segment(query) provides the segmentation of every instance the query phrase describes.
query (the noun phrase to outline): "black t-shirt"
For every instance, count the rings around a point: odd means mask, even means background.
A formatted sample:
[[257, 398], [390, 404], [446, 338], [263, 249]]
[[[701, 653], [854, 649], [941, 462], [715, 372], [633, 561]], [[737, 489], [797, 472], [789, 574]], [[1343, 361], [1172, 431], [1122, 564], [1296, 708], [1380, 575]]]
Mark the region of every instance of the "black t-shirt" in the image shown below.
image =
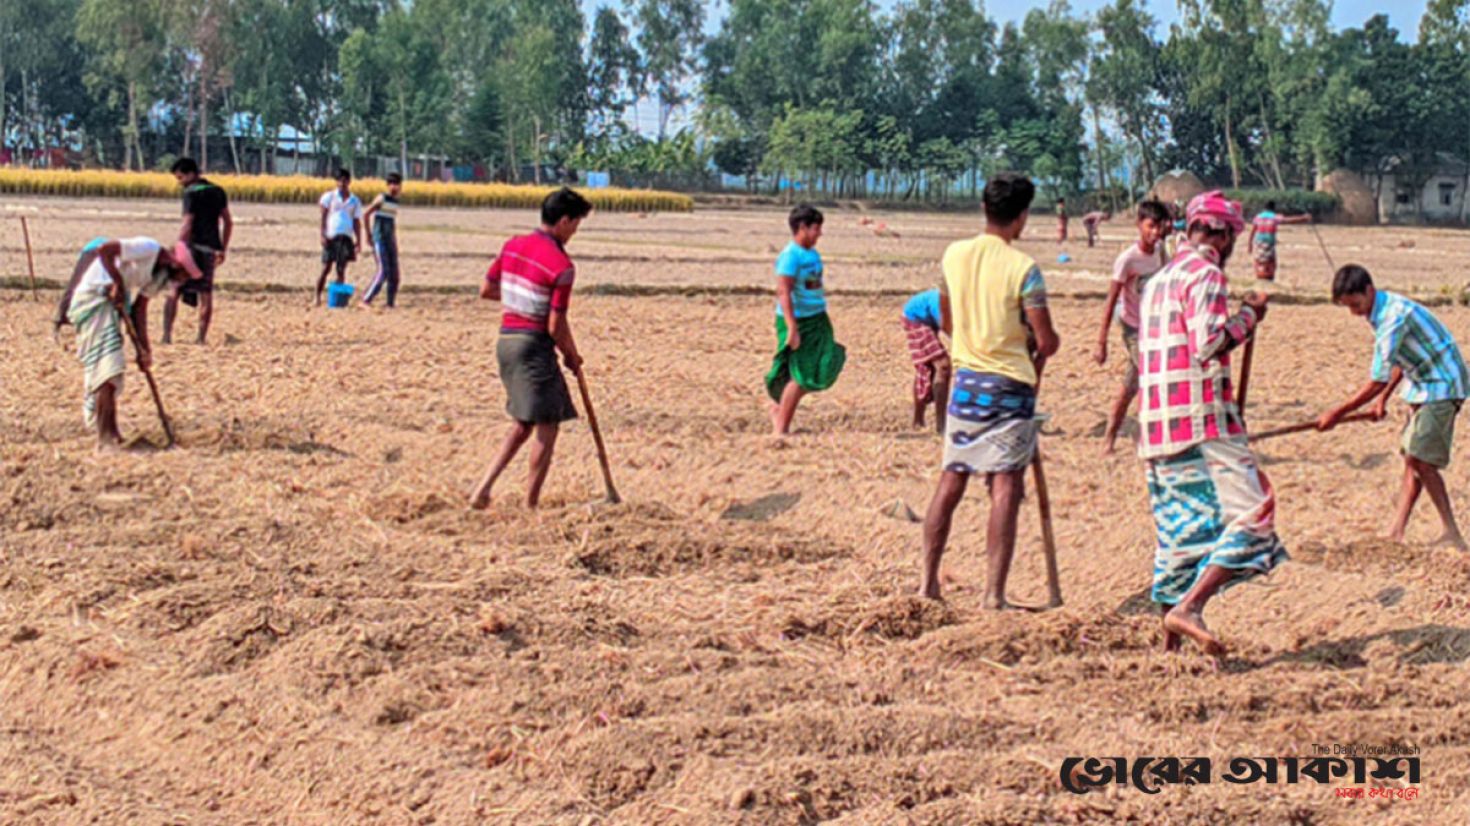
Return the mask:
[[206, 179], [200, 178], [186, 188], [183, 197], [183, 214], [193, 214], [190, 243], [216, 250], [221, 250], [223, 245], [219, 231], [219, 218], [229, 204], [224, 190]]

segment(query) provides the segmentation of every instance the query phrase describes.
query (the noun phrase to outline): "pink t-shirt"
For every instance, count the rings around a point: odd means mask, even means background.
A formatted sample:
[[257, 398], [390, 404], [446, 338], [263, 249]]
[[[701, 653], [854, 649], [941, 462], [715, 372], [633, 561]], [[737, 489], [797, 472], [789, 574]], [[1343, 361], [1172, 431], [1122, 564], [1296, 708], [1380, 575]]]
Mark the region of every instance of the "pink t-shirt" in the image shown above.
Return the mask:
[[1164, 266], [1163, 253], [1157, 246], [1152, 253], [1146, 253], [1135, 242], [1119, 255], [1115, 262], [1112, 281], [1122, 285], [1119, 318], [1123, 324], [1136, 330], [1140, 323], [1140, 301], [1144, 285], [1149, 277], [1161, 270]]

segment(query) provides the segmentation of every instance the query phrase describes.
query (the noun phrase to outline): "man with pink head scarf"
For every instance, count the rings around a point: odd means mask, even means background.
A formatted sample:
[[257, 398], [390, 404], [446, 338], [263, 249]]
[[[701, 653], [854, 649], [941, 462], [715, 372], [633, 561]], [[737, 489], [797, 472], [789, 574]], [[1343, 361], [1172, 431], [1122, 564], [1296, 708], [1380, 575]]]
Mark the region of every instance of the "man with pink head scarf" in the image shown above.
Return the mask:
[[1186, 245], [1169, 266], [1151, 278], [1142, 296], [1139, 336], [1140, 404], [1139, 457], [1144, 458], [1153, 514], [1158, 530], [1152, 597], [1166, 609], [1163, 621], [1166, 650], [1176, 650], [1183, 635], [1193, 639], [1210, 655], [1223, 656], [1225, 647], [1203, 622], [1204, 605], [1218, 592], [1256, 575], [1268, 573], [1289, 556], [1274, 531], [1274, 493], [1247, 445], [1246, 429], [1232, 386], [1230, 352], [1249, 339], [1267, 312], [1266, 296], [1251, 294], [1233, 315], [1228, 308], [1228, 282], [1223, 269], [1245, 224], [1240, 204], [1215, 191], [1196, 196], [1187, 206]]

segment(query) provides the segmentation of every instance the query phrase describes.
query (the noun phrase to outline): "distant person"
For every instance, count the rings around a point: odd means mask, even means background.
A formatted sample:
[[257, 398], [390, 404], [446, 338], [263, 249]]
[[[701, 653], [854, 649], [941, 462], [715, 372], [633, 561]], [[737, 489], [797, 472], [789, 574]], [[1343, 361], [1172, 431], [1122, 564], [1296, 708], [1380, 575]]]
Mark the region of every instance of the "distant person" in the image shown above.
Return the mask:
[[940, 569], [955, 512], [973, 475], [984, 477], [990, 502], [986, 543], [988, 558], [984, 608], [995, 610], [1007, 609], [1006, 584], [1015, 546], [1018, 513], [1024, 489], [1024, 473], [1035, 457], [1040, 424], [1035, 418], [1037, 389], [1046, 360], [1057, 352], [1060, 344], [1048, 311], [1045, 281], [1034, 259], [1012, 246], [1024, 230], [1036, 189], [1029, 177], [1001, 172], [986, 183], [983, 196], [986, 225], [981, 236], [951, 244], [942, 259], [941, 305], [942, 325], [951, 335], [951, 357], [956, 370], [947, 413], [941, 474], [924, 521], [920, 595], [934, 599], [942, 598]]
[[1211, 656], [1223, 656], [1227, 649], [1203, 620], [1206, 606], [1219, 592], [1259, 575], [1267, 574], [1290, 558], [1275, 530], [1276, 498], [1249, 445], [1247, 429], [1234, 395], [1230, 353], [1252, 337], [1267, 312], [1268, 296], [1249, 292], [1239, 310], [1231, 314], [1225, 267], [1245, 226], [1240, 205], [1214, 190], [1192, 199], [1187, 208], [1188, 246], [1166, 268], [1148, 279], [1140, 304], [1140, 436], [1137, 453], [1143, 460], [1156, 534], [1152, 596], [1166, 610], [1162, 620], [1165, 650], [1176, 651], [1187, 636]]
[[162, 344], [170, 344], [179, 301], [199, 309], [197, 344], [205, 345], [213, 314], [213, 290], [216, 268], [224, 264], [231, 239], [233, 222], [225, 190], [201, 176], [197, 163], [191, 157], [177, 159], [171, 171], [183, 189], [183, 219], [178, 239], [192, 250], [194, 264], [202, 273], [201, 277], [183, 282], [169, 292], [164, 301]]
[[1168, 233], [1172, 220], [1166, 207], [1158, 201], [1150, 200], [1139, 204], [1137, 211], [1138, 240], [1123, 251], [1115, 260], [1112, 279], [1099, 330], [1095, 359], [1099, 365], [1105, 365], [1108, 357], [1108, 332], [1116, 315], [1127, 361], [1121, 387], [1111, 410], [1104, 435], [1104, 454], [1113, 453], [1118, 432], [1138, 389], [1138, 332], [1140, 321], [1140, 301], [1143, 288], [1149, 278], [1166, 266], [1162, 241]]
[[1370, 381], [1346, 402], [1322, 415], [1317, 428], [1330, 431], [1344, 416], [1376, 399], [1373, 415], [1379, 420], [1385, 416], [1388, 399], [1402, 379], [1409, 379], [1402, 397], [1413, 411], [1400, 440], [1406, 466], [1397, 511], [1387, 536], [1391, 541], [1402, 543], [1410, 516], [1421, 492], [1427, 492], [1441, 519], [1444, 532], [1438, 542], [1465, 552], [1467, 544], [1458, 526], [1441, 472], [1450, 463], [1455, 421], [1470, 390], [1470, 374], [1453, 334], [1429, 309], [1404, 296], [1376, 289], [1368, 271], [1357, 265], [1346, 265], [1335, 274], [1332, 292], [1333, 302], [1366, 319], [1373, 328], [1375, 340]]
[[822, 235], [824, 216], [816, 207], [804, 204], [792, 209], [787, 222], [794, 238], [778, 257], [775, 267], [777, 279], [776, 327], [778, 348], [770, 370], [765, 378], [765, 385], [772, 402], [770, 413], [774, 436], [787, 436], [797, 408], [804, 395], [829, 389], [837, 380], [845, 364], [847, 351], [835, 339], [824, 291], [824, 268], [821, 256], [815, 248]]
[[389, 308], [395, 307], [397, 294], [400, 284], [399, 252], [396, 228], [403, 178], [397, 173], [390, 173], [386, 179], [387, 191], [377, 196], [364, 212], [363, 220], [370, 228], [374, 254], [378, 267], [375, 278], [363, 298], [363, 304], [369, 306], [382, 288], [386, 285], [386, 303]]
[[1099, 228], [1101, 224], [1111, 219], [1111, 213], [1107, 211], [1092, 211], [1083, 216], [1082, 221], [1087, 237], [1088, 248], [1094, 248], [1099, 232]]
[[335, 283], [344, 284], [348, 264], [355, 260], [362, 241], [362, 206], [357, 196], [350, 191], [352, 175], [346, 168], [338, 170], [336, 188], [324, 194], [319, 201], [320, 213], [320, 236], [323, 266], [316, 286], [315, 305], [320, 305], [328, 274], [335, 267], [336, 272]]
[[934, 288], [917, 293], [905, 303], [902, 313], [902, 323], [915, 373], [913, 386], [914, 408], [914, 428], [925, 427], [925, 410], [932, 401], [935, 409], [936, 429], [943, 435], [945, 427], [945, 409], [948, 403], [951, 367], [949, 354], [939, 336], [942, 325], [939, 288]]
[[508, 240], [490, 266], [480, 291], [481, 298], [502, 302], [503, 315], [497, 347], [499, 374], [507, 396], [506, 410], [513, 422], [497, 455], [471, 497], [471, 508], [484, 509], [490, 505], [493, 486], [526, 441], [534, 437], [525, 501], [528, 508], [536, 508], [551, 465], [560, 424], [577, 416], [564, 375], [555, 360], [559, 351], [566, 367], [578, 374], [583, 364], [568, 321], [568, 311], [576, 269], [565, 248], [593, 206], [576, 191], [564, 188], [548, 195], [541, 206], [541, 226], [537, 231]]
[[1069, 228], [1069, 220], [1065, 198], [1058, 198], [1055, 205], [1058, 222], [1058, 229], [1057, 244], [1063, 244], [1068, 240]]
[[1264, 280], [1274, 280], [1277, 270], [1277, 235], [1279, 226], [1283, 224], [1309, 223], [1312, 217], [1308, 214], [1285, 217], [1276, 214], [1276, 204], [1273, 200], [1267, 202], [1264, 210], [1253, 219], [1251, 234], [1248, 244], [1248, 252], [1252, 253], [1256, 278]]
[[147, 309], [150, 297], [185, 281], [203, 278], [192, 251], [182, 240], [173, 251], [164, 250], [159, 242], [147, 236], [90, 243], [84, 253], [86, 268], [73, 285], [65, 318], [76, 330], [78, 356], [84, 367], [84, 418], [88, 427], [96, 429], [99, 451], [116, 450], [123, 442], [118, 426], [117, 399], [121, 392], [126, 365], [124, 342], [126, 335], [123, 313], [131, 318], [141, 349], [136, 354], [139, 366], [146, 369], [153, 360], [147, 332]]

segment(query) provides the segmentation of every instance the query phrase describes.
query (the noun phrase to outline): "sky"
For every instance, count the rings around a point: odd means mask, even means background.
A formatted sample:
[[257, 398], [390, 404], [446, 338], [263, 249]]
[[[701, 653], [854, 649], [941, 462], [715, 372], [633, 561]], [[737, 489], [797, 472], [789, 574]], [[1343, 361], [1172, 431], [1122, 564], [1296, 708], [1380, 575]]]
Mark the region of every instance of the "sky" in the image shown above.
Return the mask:
[[[1428, 0], [1395, 0], [1390, 9], [1387, 0], [1334, 0], [1332, 22], [1337, 29], [1359, 27], [1375, 14], [1386, 13], [1392, 26], [1399, 30], [1401, 39], [1411, 41], [1417, 38], [1418, 24]], [[988, 13], [1000, 23], [1019, 22], [1032, 9], [1048, 7], [1048, 0], [990, 0], [986, 5]], [[1175, 2], [1141, 0], [1142, 5], [1160, 21], [1156, 36], [1163, 37], [1169, 25], [1178, 20], [1178, 8]], [[646, 102], [637, 107], [636, 118], [638, 131], [646, 135], [655, 134], [657, 125], [656, 107]], [[598, 8], [605, 5], [611, 6], [621, 13], [624, 8], [624, 0], [581, 0], [589, 28]], [[719, 22], [728, 6], [727, 2], [706, 2], [707, 15], [706, 30], [712, 33], [718, 29]], [[1111, 0], [1070, 0], [1074, 13], [1091, 13], [1104, 6], [1111, 4]], [[875, 0], [878, 6], [888, 12], [898, 4], [898, 0]], [[671, 122], [671, 131], [675, 131], [688, 120], [677, 112]], [[627, 119], [634, 120], [634, 113], [630, 112]]]

